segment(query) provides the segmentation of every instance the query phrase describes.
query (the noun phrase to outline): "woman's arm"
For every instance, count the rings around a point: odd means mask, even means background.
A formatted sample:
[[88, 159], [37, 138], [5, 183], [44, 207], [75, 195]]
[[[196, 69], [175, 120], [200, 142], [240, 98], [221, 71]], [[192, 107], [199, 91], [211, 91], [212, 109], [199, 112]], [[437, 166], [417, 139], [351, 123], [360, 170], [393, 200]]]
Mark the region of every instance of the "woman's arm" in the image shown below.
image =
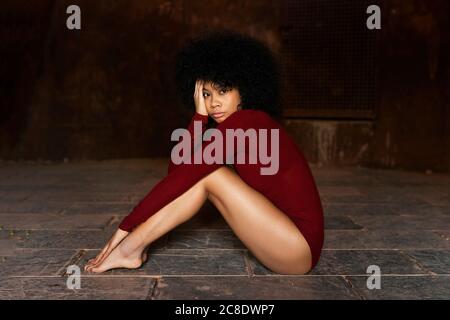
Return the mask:
[[[206, 129], [206, 125], [208, 121], [208, 117], [207, 115], [203, 115], [197, 112], [195, 112], [191, 119], [191, 120], [187, 128], [190, 134], [191, 140], [191, 150], [195, 150], [193, 149], [194, 143], [194, 121], [200, 121], [201, 123], [201, 135], [204, 135], [203, 134]], [[168, 166], [168, 172], [166, 173], [170, 174], [171, 172], [177, 165], [173, 163], [173, 162], [170, 156]]]
[[[213, 141], [207, 141], [203, 143], [202, 147], [194, 151], [191, 156], [191, 164], [182, 163], [176, 166], [172, 165], [169, 169], [170, 173], [153, 187], [153, 188], [134, 208], [128, 216], [124, 218], [118, 228], [130, 232], [135, 227], [146, 220], [166, 205], [181, 195], [197, 182], [210, 173], [225, 164], [218, 163], [208, 164], [204, 163], [198, 164], [193, 164], [194, 154], [197, 152], [202, 152], [206, 146]], [[241, 128], [245, 130], [249, 128], [257, 128], [261, 123], [262, 118], [259, 111], [251, 110], [241, 110], [233, 113], [216, 127], [222, 134], [224, 138], [223, 150], [224, 162], [226, 158], [226, 142], [225, 135], [226, 129]], [[236, 149], [230, 151], [235, 158]]]
[[[201, 120], [201, 135], [202, 137], [208, 120], [208, 115], [203, 95], [203, 89], [204, 81], [197, 79], [195, 86], [194, 93], [193, 97], [195, 105], [195, 113], [191, 120], [190, 124], [189, 124], [188, 128], [191, 138], [191, 150], [195, 150], [194, 141], [195, 140], [194, 133], [194, 121]], [[168, 172], [169, 174], [175, 166], [175, 165], [170, 158]]]

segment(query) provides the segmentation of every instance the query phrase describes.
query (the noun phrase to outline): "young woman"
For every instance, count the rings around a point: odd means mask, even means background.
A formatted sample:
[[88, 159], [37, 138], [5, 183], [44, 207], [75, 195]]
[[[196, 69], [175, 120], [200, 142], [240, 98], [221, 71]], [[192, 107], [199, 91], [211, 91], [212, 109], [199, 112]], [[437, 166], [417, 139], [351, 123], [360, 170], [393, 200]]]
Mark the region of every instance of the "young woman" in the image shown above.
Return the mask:
[[[253, 38], [228, 31], [221, 31], [193, 40], [177, 55], [176, 76], [178, 88], [185, 105], [195, 111], [188, 128], [192, 141], [191, 160], [196, 152], [201, 152], [211, 141], [204, 142], [200, 147], [194, 145], [195, 121], [204, 133], [210, 120], [225, 138], [227, 129], [278, 130], [279, 134], [276, 147], [270, 152], [278, 152], [278, 168], [273, 174], [261, 174], [261, 168], [268, 167], [259, 162], [248, 163], [248, 147], [243, 148], [247, 163], [233, 162], [233, 169], [223, 163], [186, 163], [174, 164], [173, 159], [169, 161], [168, 173], [144, 198], [121, 223], [118, 229], [97, 257], [88, 261], [85, 270], [97, 273], [116, 268], [139, 268], [147, 258], [146, 248], [153, 242], [182, 223], [192, 218], [208, 199], [215, 205], [236, 235], [260, 262], [274, 272], [284, 274], [304, 274], [313, 269], [319, 260], [324, 238], [324, 227], [322, 207], [318, 191], [306, 159], [296, 144], [277, 121], [279, 114], [279, 67], [273, 55], [267, 47]], [[239, 151], [231, 150], [231, 155], [235, 159]], [[228, 152], [226, 142], [223, 152]]]

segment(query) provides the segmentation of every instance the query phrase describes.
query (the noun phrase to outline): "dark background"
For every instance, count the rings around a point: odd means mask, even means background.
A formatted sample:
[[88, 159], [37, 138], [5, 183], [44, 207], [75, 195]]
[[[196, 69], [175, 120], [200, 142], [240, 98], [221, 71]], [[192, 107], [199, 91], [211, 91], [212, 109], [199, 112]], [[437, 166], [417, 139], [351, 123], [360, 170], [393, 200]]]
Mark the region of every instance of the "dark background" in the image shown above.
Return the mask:
[[[4, 160], [65, 160], [158, 157], [165, 157], [170, 155], [170, 133], [176, 128], [186, 126], [192, 114], [179, 105], [174, 87], [173, 74], [174, 55], [187, 39], [202, 32], [219, 28], [227, 28], [253, 36], [263, 41], [273, 50], [283, 67], [283, 123], [302, 149], [310, 162], [326, 165], [351, 165], [418, 170], [450, 171], [450, 75], [449, 24], [450, 6], [448, 0], [388, 0], [382, 1], [336, 0], [230, 1], [172, 0], [62, 1], [42, 0], [38, 1], [8, 0], [0, 3], [0, 158]], [[67, 30], [66, 25], [66, 7], [74, 3], [81, 7], [82, 30]], [[381, 8], [382, 19], [381, 30], [367, 30], [366, 25], [368, 4], [378, 4]]]

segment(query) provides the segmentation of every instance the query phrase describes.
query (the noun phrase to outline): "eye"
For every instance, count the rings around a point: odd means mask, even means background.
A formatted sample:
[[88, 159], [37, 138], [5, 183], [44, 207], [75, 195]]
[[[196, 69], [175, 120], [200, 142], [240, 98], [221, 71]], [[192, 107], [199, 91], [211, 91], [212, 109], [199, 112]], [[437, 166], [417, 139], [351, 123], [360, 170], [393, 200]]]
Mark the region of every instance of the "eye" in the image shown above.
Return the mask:
[[205, 95], [209, 95], [207, 94], [209, 93], [203, 92], [203, 97], [205, 97]]

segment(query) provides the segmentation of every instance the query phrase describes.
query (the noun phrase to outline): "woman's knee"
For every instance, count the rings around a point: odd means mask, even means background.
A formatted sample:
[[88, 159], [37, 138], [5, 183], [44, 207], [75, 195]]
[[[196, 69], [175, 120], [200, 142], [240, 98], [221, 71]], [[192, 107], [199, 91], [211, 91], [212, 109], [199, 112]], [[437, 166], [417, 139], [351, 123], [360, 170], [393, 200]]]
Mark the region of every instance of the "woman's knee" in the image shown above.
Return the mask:
[[212, 194], [213, 193], [207, 192], [208, 196], [207, 195], [208, 200], [210, 200], [215, 207], [223, 214], [224, 206], [221, 200], [217, 197]]
[[206, 187], [207, 191], [213, 189], [214, 186], [217, 185], [217, 182], [223, 182], [223, 178], [228, 175], [228, 176], [231, 174], [235, 174], [235, 172], [227, 166], [223, 165], [208, 175], [203, 179]]

